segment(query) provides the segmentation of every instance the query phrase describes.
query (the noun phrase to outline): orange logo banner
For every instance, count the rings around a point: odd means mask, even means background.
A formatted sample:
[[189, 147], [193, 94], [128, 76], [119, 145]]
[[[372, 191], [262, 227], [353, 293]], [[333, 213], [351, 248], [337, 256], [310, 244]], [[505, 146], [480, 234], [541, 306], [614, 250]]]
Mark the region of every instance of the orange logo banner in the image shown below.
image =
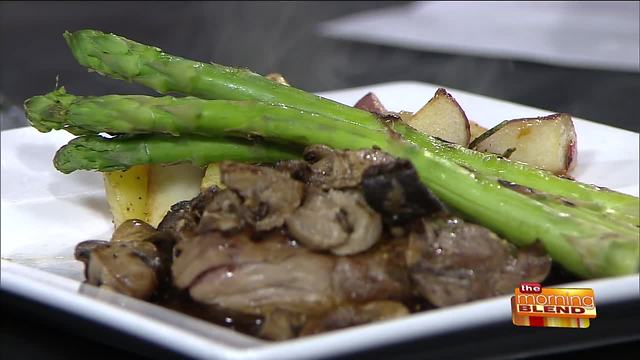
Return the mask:
[[521, 283], [519, 288], [515, 289], [511, 302], [512, 310], [512, 318], [514, 325], [525, 326], [566, 327], [581, 328], [589, 327], [589, 319], [596, 317], [595, 296], [592, 289], [578, 288], [544, 288], [538, 283]]

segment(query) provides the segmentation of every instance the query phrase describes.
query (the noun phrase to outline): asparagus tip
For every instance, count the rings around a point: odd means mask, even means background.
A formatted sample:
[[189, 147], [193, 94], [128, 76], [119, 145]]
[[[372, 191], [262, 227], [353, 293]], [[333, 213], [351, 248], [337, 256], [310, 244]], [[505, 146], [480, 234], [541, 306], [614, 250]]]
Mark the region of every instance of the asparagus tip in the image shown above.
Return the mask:
[[75, 138], [60, 148], [56, 153], [53, 160], [54, 167], [61, 172], [67, 174], [79, 169], [93, 170], [100, 169], [103, 171], [123, 170], [127, 168], [114, 162], [106, 161], [110, 158], [101, 155], [101, 153], [114, 151], [112, 144], [104, 141], [104, 138], [99, 135], [88, 135]]
[[31, 125], [39, 131], [44, 132], [62, 128], [65, 109], [71, 102], [75, 96], [67, 94], [64, 87], [60, 87], [52, 92], [44, 95], [35, 96], [28, 99], [24, 102], [24, 108], [25, 114]]
[[[146, 46], [120, 36], [95, 30], [86, 29], [73, 32], [66, 31], [63, 36], [74, 57], [78, 63], [101, 74], [106, 75], [123, 80], [128, 80], [140, 74], [140, 64], [138, 60], [138, 56], [146, 56], [146, 52], [156, 52], [161, 50], [153, 47]], [[135, 51], [142, 48], [147, 51]]]

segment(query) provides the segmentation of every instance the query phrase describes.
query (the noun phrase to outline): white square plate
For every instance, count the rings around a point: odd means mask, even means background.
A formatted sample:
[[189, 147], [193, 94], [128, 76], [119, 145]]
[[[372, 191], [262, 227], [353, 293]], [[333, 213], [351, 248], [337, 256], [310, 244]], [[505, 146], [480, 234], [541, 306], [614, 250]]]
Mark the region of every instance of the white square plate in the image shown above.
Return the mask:
[[[55, 171], [51, 161], [56, 150], [70, 139], [71, 135], [64, 132], [41, 134], [29, 127], [1, 132], [1, 224], [2, 288], [45, 304], [95, 321], [192, 357], [203, 358], [254, 359], [317, 358], [349, 353], [385, 345], [457, 331], [501, 321], [511, 321], [509, 295], [416, 314], [403, 318], [277, 343], [263, 341], [144, 302], [82, 284], [82, 264], [73, 259], [73, 249], [78, 242], [89, 239], [109, 239], [112, 225], [100, 174], [85, 172], [64, 175]], [[639, 134], [575, 118], [578, 141], [578, 165], [574, 173], [578, 180], [603, 186], [638, 196]], [[395, 82], [324, 93], [320, 95], [351, 105], [367, 92], [374, 91], [389, 110], [417, 111], [434, 93], [437, 86], [419, 82]], [[507, 119], [546, 115], [552, 112], [449, 89], [471, 119], [487, 128]], [[638, 274], [578, 283], [571, 286], [594, 288], [598, 304], [633, 299], [640, 292]]]

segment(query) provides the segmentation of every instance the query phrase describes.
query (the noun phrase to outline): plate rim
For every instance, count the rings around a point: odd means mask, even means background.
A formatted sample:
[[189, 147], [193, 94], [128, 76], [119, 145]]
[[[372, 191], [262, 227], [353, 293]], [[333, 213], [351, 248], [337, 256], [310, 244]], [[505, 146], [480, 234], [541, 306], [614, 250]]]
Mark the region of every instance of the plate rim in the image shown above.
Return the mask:
[[[285, 358], [293, 353], [299, 358], [338, 356], [368, 349], [374, 346], [388, 346], [403, 342], [461, 331], [469, 328], [463, 325], [470, 313], [480, 314], [474, 318], [473, 327], [511, 321], [510, 294], [444, 308], [415, 313], [405, 317], [342, 329], [316, 335], [277, 342], [270, 342], [239, 333], [215, 324], [196, 319], [161, 306], [107, 291], [90, 285], [92, 295], [109, 293], [107, 297], [84, 296], [79, 290], [83, 283], [51, 273], [7, 260], [0, 259], [1, 274], [0, 289], [26, 297], [54, 309], [65, 311], [133, 336], [139, 337], [150, 342], [196, 358], [209, 358], [215, 354], [230, 359], [240, 359]], [[640, 292], [640, 273], [622, 276], [554, 285], [554, 287], [581, 288], [593, 288], [596, 296], [596, 307], [634, 299]], [[204, 327], [227, 333], [232, 337], [248, 338], [253, 345], [228, 344], [193, 332], [170, 322], [139, 313], [132, 304], [158, 311], [174, 318], [187, 317], [189, 322], [203, 323]], [[352, 339], [357, 336], [360, 340], [356, 345], [343, 339]], [[418, 330], [407, 335], [407, 329]], [[181, 341], [162, 341], [177, 338]], [[421, 328], [425, 322], [430, 325]]]
[[[414, 324], [439, 314], [445, 318], [453, 310], [487, 307], [495, 312], [497, 303], [508, 303], [509, 295], [505, 295], [450, 307], [413, 314], [404, 318], [363, 325], [322, 334], [279, 342], [269, 342], [251, 337], [257, 345], [242, 347], [235, 347], [207, 338], [199, 338], [191, 332], [170, 323], [163, 323], [175, 332], [189, 335], [194, 345], [185, 352], [180, 343], [160, 343], [154, 331], [146, 332], [130, 331], [119, 324], [106, 323], [89, 316], [45, 302], [48, 306], [77, 314], [133, 336], [143, 337], [153, 343], [193, 356], [206, 358], [215, 355], [233, 359], [264, 358], [276, 356], [286, 356], [291, 349], [298, 352], [316, 346], [316, 352], [304, 354], [307, 356], [320, 357], [344, 354], [368, 349], [371, 342], [376, 342], [376, 345], [390, 345], [403, 341], [412, 340], [464, 329], [450, 326], [449, 330], [442, 331], [430, 329], [427, 334], [421, 333], [410, 336], [396, 332], [384, 335], [386, 342], [381, 344], [375, 333], [383, 333], [384, 329], [398, 327], [407, 323]], [[77, 288], [79, 283], [75, 280], [7, 260], [3, 257], [1, 261], [2, 267], [1, 289], [18, 293], [38, 291], [26, 289], [27, 285], [21, 284], [16, 278], [25, 277], [24, 272], [35, 272], [36, 276], [52, 277], [69, 283]], [[533, 111], [551, 111], [436, 84], [410, 80], [402, 80], [321, 92], [317, 95], [329, 97], [334, 93], [353, 91], [361, 91], [365, 93], [373, 88], [392, 86], [419, 86], [444, 87], [450, 92], [466, 96], [472, 96], [487, 101], [506, 103]], [[638, 295], [639, 274], [578, 282], [575, 286], [585, 286], [597, 281], [596, 286], [604, 288], [611, 287], [613, 283], [618, 286], [625, 285], [626, 296]], [[486, 317], [480, 324], [476, 320], [473, 324], [482, 326], [492, 323], [509, 320], [511, 316], [510, 307], [502, 308], [498, 317]], [[356, 348], [350, 344], [339, 344], [343, 337], [368, 334], [367, 343], [360, 342]], [[157, 322], [147, 316], [111, 305], [111, 311], [126, 311], [125, 315], [140, 319], [144, 322]], [[606, 127], [616, 131], [621, 131], [638, 136], [640, 133], [592, 121], [573, 117], [574, 120]], [[598, 297], [597, 304], [626, 299], [612, 297], [608, 292], [606, 297]], [[3, 138], [8, 133], [22, 131], [27, 127], [21, 127], [2, 131]], [[154, 304], [143, 302], [147, 306], [154, 306], [177, 315], [186, 316], [178, 312], [163, 308]], [[90, 304], [95, 304], [106, 306], [101, 299], [88, 297]], [[49, 282], [40, 282], [41, 288], [52, 288], [56, 280]], [[69, 291], [59, 288], [50, 290], [65, 293], [69, 296]], [[222, 326], [206, 323], [210, 326], [230, 331]], [[42, 297], [28, 297], [38, 302], [42, 302]], [[234, 331], [234, 336], [247, 336]], [[80, 295], [77, 289], [71, 295]], [[483, 315], [493, 314], [486, 310]], [[26, 269], [18, 270], [21, 266]]]

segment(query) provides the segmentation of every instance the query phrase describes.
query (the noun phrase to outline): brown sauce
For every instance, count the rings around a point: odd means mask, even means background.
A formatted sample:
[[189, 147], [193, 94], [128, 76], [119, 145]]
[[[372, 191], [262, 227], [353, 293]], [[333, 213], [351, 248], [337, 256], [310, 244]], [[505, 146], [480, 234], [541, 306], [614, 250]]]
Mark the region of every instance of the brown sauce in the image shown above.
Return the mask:
[[151, 301], [160, 306], [209, 322], [252, 336], [257, 336], [259, 330], [263, 321], [262, 317], [258, 316], [236, 313], [211, 305], [204, 304], [193, 301], [187, 293], [183, 291], [179, 291], [175, 289], [170, 289]]

